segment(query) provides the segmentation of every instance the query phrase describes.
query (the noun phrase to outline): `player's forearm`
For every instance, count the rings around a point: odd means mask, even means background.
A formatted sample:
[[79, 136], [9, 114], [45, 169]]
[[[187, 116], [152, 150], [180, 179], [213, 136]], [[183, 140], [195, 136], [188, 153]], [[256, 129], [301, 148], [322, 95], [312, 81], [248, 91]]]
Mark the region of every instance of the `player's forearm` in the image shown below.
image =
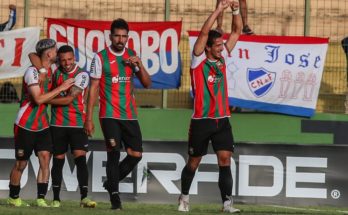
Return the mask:
[[34, 102], [38, 105], [40, 105], [44, 103], [47, 103], [58, 95], [63, 91], [61, 88], [55, 88], [55, 89], [47, 93], [38, 95], [37, 96], [33, 96], [33, 98]]
[[150, 87], [152, 83], [150, 75], [148, 73], [143, 65], [142, 64], [139, 68], [139, 72], [138, 70], [137, 76], [141, 82], [144, 88], [150, 88]]
[[98, 96], [98, 88], [94, 87], [91, 86], [89, 90], [88, 96], [87, 107], [87, 112], [86, 117], [87, 115], [86, 121], [92, 121], [93, 119], [93, 115], [94, 105]]

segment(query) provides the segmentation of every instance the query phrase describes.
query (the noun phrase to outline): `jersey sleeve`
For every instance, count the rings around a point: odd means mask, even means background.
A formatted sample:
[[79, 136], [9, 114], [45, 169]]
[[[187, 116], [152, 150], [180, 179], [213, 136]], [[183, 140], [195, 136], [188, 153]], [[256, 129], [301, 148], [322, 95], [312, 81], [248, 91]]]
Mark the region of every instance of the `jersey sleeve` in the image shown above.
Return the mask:
[[90, 76], [91, 77], [96, 79], [100, 79], [101, 78], [102, 70], [101, 60], [98, 54], [96, 54], [93, 59], [91, 63]]
[[29, 67], [26, 71], [24, 75], [24, 82], [29, 86], [34, 85], [39, 83], [39, 74], [37, 70], [33, 67]]
[[83, 72], [79, 73], [75, 78], [75, 81], [74, 85], [81, 89], [82, 89], [82, 90], [87, 88], [89, 84], [89, 76], [87, 72]]
[[191, 69], [195, 69], [206, 57], [205, 52], [204, 52], [199, 56], [194, 55], [193, 51], [192, 54], [191, 58], [192, 56], [191, 60], [192, 58], [191, 63]]

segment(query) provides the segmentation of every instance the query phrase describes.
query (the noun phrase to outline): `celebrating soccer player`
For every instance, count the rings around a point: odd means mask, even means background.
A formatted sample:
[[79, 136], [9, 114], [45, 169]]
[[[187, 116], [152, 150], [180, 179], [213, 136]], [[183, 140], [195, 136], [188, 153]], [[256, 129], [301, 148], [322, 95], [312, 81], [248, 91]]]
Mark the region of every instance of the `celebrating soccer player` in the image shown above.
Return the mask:
[[51, 39], [41, 39], [36, 45], [36, 53], [40, 58], [46, 72], [45, 76], [49, 77], [39, 86], [39, 71], [34, 67], [29, 67], [26, 71], [23, 78], [22, 92], [22, 98], [20, 104], [20, 109], [17, 115], [14, 128], [15, 150], [16, 161], [10, 175], [10, 182], [9, 186], [10, 190], [7, 204], [18, 207], [28, 205], [19, 198], [21, 177], [23, 172], [26, 167], [33, 150], [38, 157], [40, 166], [37, 178], [37, 206], [42, 207], [49, 207], [44, 199], [48, 189], [49, 171], [49, 165], [51, 157], [52, 145], [51, 136], [49, 128], [49, 121], [47, 112], [48, 102], [59, 94], [70, 88], [74, 84], [74, 79], [68, 79], [55, 89], [49, 92], [51, 85], [51, 81], [52, 73], [50, 67], [55, 61], [57, 54], [56, 42]]
[[[205, 22], [195, 43], [192, 55], [191, 70], [191, 80], [194, 98], [194, 112], [192, 116], [189, 133], [189, 142], [188, 151], [189, 157], [188, 162], [182, 171], [181, 180], [181, 194], [179, 198], [179, 205], [178, 210], [185, 212], [189, 211], [189, 193], [190, 187], [197, 169], [203, 156], [207, 154], [208, 145], [210, 141], [217, 156], [219, 168], [219, 178], [218, 183], [223, 204], [223, 211], [230, 213], [241, 212], [233, 207], [232, 194], [232, 178], [230, 166], [232, 153], [234, 149], [234, 142], [229, 118], [230, 114], [227, 91], [226, 68], [226, 58], [236, 44], [241, 32], [242, 25], [239, 13], [239, 6], [238, 2], [227, 0], [221, 0], [216, 9], [208, 18]], [[233, 19], [231, 28], [231, 32], [225, 44], [220, 32], [211, 29], [219, 14], [228, 7], [232, 8]]]
[[[87, 112], [87, 118], [85, 124], [85, 130], [88, 135], [92, 135], [94, 130], [93, 117], [93, 109], [99, 93], [99, 104], [100, 106], [99, 115], [101, 126], [106, 143], [107, 153], [106, 174], [108, 179], [104, 183], [104, 187], [109, 192], [112, 208], [117, 210], [122, 208], [119, 196], [119, 181], [127, 176], [141, 159], [142, 155], [142, 137], [139, 125], [137, 119], [137, 113], [134, 94], [133, 93], [133, 79], [135, 74], [145, 88], [151, 87], [151, 79], [139, 58], [134, 51], [125, 47], [128, 40], [129, 27], [127, 22], [122, 19], [117, 19], [112, 22], [110, 35], [111, 45], [95, 55], [91, 67], [91, 82], [88, 99]], [[119, 163], [120, 156], [121, 140], [126, 150], [127, 154], [126, 158]]]

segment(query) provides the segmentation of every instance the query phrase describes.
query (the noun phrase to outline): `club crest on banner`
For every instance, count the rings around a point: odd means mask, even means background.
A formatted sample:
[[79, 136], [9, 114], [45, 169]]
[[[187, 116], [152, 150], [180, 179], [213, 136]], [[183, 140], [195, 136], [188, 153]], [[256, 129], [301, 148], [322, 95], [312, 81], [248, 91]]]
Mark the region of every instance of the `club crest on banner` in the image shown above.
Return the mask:
[[273, 86], [275, 82], [276, 77], [276, 73], [274, 72], [267, 71], [266, 69], [262, 68], [258, 68], [254, 69], [252, 68], [248, 68], [247, 71], [247, 80], [249, 88], [253, 94], [254, 96], [259, 97], [266, 95]]

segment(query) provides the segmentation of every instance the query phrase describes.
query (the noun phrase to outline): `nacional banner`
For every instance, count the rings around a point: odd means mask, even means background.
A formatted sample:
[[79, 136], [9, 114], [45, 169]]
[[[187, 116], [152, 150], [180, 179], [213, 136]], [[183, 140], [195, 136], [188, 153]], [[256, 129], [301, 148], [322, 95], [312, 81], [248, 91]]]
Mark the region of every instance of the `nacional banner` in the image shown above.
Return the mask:
[[[157, 89], [170, 89], [180, 87], [181, 69], [181, 59], [178, 46], [180, 41], [182, 21], [178, 22], [129, 22], [129, 38], [127, 46], [136, 51], [137, 55], [141, 58], [142, 62], [152, 78], [152, 88]], [[76, 61], [78, 65], [88, 71], [90, 70], [91, 61], [95, 54], [111, 44], [109, 37], [111, 21], [78, 20], [68, 19], [58, 19], [48, 18], [48, 37], [56, 40], [59, 46], [67, 44], [75, 48]], [[137, 79], [135, 79], [135, 86], [141, 89], [141, 85]]]
[[[228, 92], [230, 105], [235, 106], [265, 111], [282, 113], [292, 115], [310, 117], [314, 115], [316, 107], [325, 61], [328, 45], [328, 38], [288, 36], [247, 36], [241, 35], [235, 47], [226, 61], [227, 67]], [[191, 53], [199, 32], [189, 32], [190, 49]], [[227, 35], [224, 35], [224, 39], [227, 39]]]
[[35, 52], [35, 46], [39, 39], [40, 31], [40, 27], [29, 27], [25, 28], [8, 31], [0, 32], [0, 79], [13, 78], [23, 76], [25, 71], [31, 64], [27, 55], [31, 52]]

